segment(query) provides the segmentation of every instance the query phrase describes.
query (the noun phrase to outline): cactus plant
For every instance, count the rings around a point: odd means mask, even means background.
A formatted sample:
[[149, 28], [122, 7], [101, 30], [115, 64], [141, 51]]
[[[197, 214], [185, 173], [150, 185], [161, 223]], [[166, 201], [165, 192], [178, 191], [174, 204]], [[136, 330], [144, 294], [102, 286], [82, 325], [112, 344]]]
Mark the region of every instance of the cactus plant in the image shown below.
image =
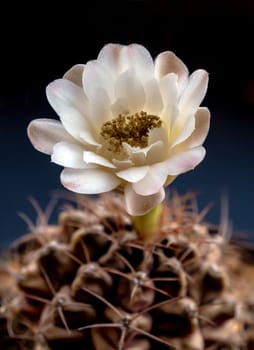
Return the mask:
[[97, 350], [134, 349], [188, 349], [192, 350], [213, 349], [254, 349], [253, 267], [246, 259], [247, 252], [230, 242], [221, 230], [202, 221], [203, 212], [197, 213], [194, 195], [188, 194], [181, 197], [175, 194], [168, 205], [164, 205], [157, 241], [144, 243], [138, 235], [130, 217], [123, 206], [121, 196], [110, 195], [91, 200], [64, 210], [60, 214], [57, 225], [38, 226], [28, 235], [14, 243], [12, 253], [1, 266], [0, 344], [2, 349], [32, 349], [41, 350], [74, 348], [78, 350], [93, 349]]

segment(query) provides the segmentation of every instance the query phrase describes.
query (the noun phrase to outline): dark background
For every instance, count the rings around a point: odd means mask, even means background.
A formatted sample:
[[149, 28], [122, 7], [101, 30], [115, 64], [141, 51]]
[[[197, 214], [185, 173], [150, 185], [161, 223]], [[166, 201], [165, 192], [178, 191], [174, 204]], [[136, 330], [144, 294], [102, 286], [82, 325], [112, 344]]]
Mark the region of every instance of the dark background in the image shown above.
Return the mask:
[[179, 177], [172, 186], [182, 193], [188, 190], [194, 190], [200, 193], [199, 200], [201, 208], [209, 202], [215, 203], [208, 216], [209, 220], [215, 223], [219, 222], [220, 197], [222, 192], [226, 192], [229, 198], [230, 216], [235, 231], [247, 232], [254, 237], [254, 183], [254, 143], [253, 139], [254, 125], [254, 2], [245, 0], [237, 1], [161, 1], [135, 1], [104, 1], [84, 2], [83, 6], [71, 1], [66, 5], [62, 3], [55, 9], [38, 3], [28, 6], [11, 3], [9, 8], [1, 10], [0, 53], [1, 70], [0, 79], [0, 154], [1, 158], [0, 173], [1, 194], [0, 199], [0, 230], [1, 244], [4, 245], [27, 231], [26, 224], [18, 217], [17, 212], [24, 212], [35, 222], [36, 215], [27, 199], [32, 195], [44, 209], [50, 199], [51, 191], [62, 188], [59, 179], [61, 168], [51, 163], [49, 157], [35, 151], [26, 137], [26, 127], [32, 119], [40, 117], [56, 117], [46, 100], [45, 87], [51, 81], [62, 76], [72, 65], [94, 59], [104, 44], [111, 42], [126, 44], [134, 42], [140, 43], [147, 47], [154, 57], [163, 50], [172, 50], [185, 62], [191, 72], [198, 68], [205, 68], [210, 74], [210, 82], [208, 94], [203, 104], [210, 108], [212, 115], [212, 125], [206, 144], [207, 156], [204, 162], [193, 171]]

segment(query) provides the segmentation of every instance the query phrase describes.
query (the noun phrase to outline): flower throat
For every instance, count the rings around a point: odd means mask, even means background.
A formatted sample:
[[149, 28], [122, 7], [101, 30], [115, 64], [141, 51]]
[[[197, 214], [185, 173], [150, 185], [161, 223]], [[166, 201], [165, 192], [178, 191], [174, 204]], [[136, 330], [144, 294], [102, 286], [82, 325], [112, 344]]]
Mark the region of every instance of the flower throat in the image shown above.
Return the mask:
[[132, 115], [124, 115], [120, 114], [117, 118], [113, 118], [112, 120], [108, 121], [102, 125], [100, 134], [107, 143], [108, 152], [109, 151], [116, 153], [121, 152], [122, 147], [122, 143], [128, 143], [130, 146], [143, 148], [148, 145], [148, 137], [150, 129], [161, 127], [162, 123], [161, 119], [157, 116], [153, 115], [150, 115], [143, 111]]

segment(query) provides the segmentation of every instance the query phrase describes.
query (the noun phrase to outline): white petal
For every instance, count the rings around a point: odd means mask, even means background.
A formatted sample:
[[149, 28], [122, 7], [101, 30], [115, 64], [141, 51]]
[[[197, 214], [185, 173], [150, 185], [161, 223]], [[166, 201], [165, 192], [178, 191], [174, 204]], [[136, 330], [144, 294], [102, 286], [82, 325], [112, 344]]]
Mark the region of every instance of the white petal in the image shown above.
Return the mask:
[[196, 112], [197, 107], [198, 108], [204, 97], [207, 89], [208, 81], [208, 75], [206, 71], [200, 69], [198, 70], [197, 70], [190, 76], [188, 84], [181, 97], [179, 101], [179, 107], [180, 113], [186, 116]]
[[167, 145], [168, 141], [167, 133], [164, 127], [160, 127], [158, 128], [154, 128], [149, 131], [148, 138], [148, 145], [150, 145], [158, 141], [162, 141], [165, 145], [166, 143]]
[[128, 158], [136, 165], [138, 166], [147, 165], [148, 161], [147, 159], [147, 155], [158, 150], [158, 143], [160, 143], [160, 141], [158, 141], [154, 143], [149, 145], [148, 146], [143, 148], [130, 146], [128, 143], [123, 142], [122, 146], [123, 146], [124, 151], [128, 154]]
[[178, 102], [178, 95], [177, 82], [177, 78], [176, 74], [172, 73], [171, 73], [169, 74], [168, 74], [161, 79], [160, 78], [159, 85], [160, 89], [163, 100], [164, 107], [165, 106], [168, 104], [174, 105], [175, 104]]
[[83, 73], [85, 66], [86, 65], [81, 64], [77, 64], [70, 69], [64, 74], [63, 78], [71, 81], [77, 85], [81, 87], [82, 87], [82, 79]]
[[165, 145], [162, 141], [158, 141], [154, 143], [153, 143], [148, 152], [147, 153], [146, 160], [148, 164], [153, 164], [159, 162], [160, 162], [166, 159], [168, 154], [168, 148], [166, 143]]
[[99, 168], [92, 169], [80, 170], [65, 168], [61, 174], [61, 181], [64, 187], [70, 190], [78, 193], [89, 194], [97, 194], [110, 191], [116, 188], [120, 184], [120, 180], [113, 174], [109, 172], [104, 171]]
[[145, 101], [145, 93], [143, 87], [137, 78], [134, 70], [130, 69], [120, 75], [116, 82], [115, 87], [115, 94], [117, 98], [126, 100], [129, 115], [130, 114], [140, 112], [143, 108]]
[[52, 154], [53, 150], [53, 146], [57, 143], [61, 141], [76, 142], [65, 130], [60, 122], [52, 119], [37, 119], [29, 123], [28, 129], [28, 136], [31, 142], [35, 148], [41, 152], [48, 154]]
[[75, 84], [68, 80], [64, 79], [59, 79], [49, 84], [46, 91], [48, 99], [51, 105], [59, 116], [64, 127], [73, 137], [81, 141], [79, 136], [81, 131], [84, 131], [92, 133], [91, 125], [88, 114], [88, 107], [86, 98], [82, 89]]
[[124, 97], [120, 97], [122, 98], [117, 98], [117, 99], [113, 105], [112, 103], [111, 110], [113, 115], [118, 116], [120, 114], [129, 114], [130, 112], [130, 110], [128, 106], [128, 99]]
[[88, 99], [94, 99], [96, 95], [98, 89], [103, 89], [107, 94], [112, 101], [114, 97], [113, 80], [112, 76], [107, 68], [101, 63], [95, 60], [93, 61], [89, 61], [86, 65], [83, 76], [83, 86], [86, 96], [87, 94]]
[[89, 108], [91, 119], [92, 122], [97, 133], [99, 133], [102, 125], [103, 124], [107, 121], [111, 119], [111, 115], [110, 102], [109, 98], [104, 89], [98, 88], [95, 93], [94, 97], [89, 101]]
[[123, 142], [122, 146], [125, 152], [127, 153], [128, 157], [135, 165], [140, 166], [150, 164], [161, 161], [165, 159], [169, 148], [168, 143], [166, 132], [164, 128], [153, 128], [149, 133], [148, 144], [149, 145], [143, 148], [130, 146], [128, 143]]
[[[174, 146], [175, 145], [183, 141], [190, 136], [194, 129], [193, 125], [194, 123], [190, 118], [195, 114], [200, 104], [204, 97], [207, 88], [208, 80], [208, 75], [206, 71], [202, 70], [197, 70], [192, 74], [190, 78], [187, 86], [180, 99], [178, 104], [179, 112], [178, 116], [174, 124], [174, 129], [172, 133], [173, 134], [173, 138], [178, 140], [174, 142]], [[193, 128], [193, 130], [190, 129]]]
[[141, 166], [139, 167], [132, 167], [128, 169], [122, 170], [116, 173], [116, 175], [122, 179], [123, 179], [128, 182], [136, 182], [140, 180], [145, 177], [149, 169], [149, 167], [147, 166]]
[[174, 130], [176, 120], [177, 120], [179, 114], [179, 110], [177, 105], [175, 103], [174, 105], [170, 103], [164, 108], [162, 115], [161, 116], [161, 117], [170, 133], [172, 134], [172, 130]]
[[177, 76], [178, 85], [180, 90], [182, 90], [186, 84], [189, 72], [186, 66], [173, 52], [167, 51], [158, 55], [155, 61], [155, 76], [159, 79], [168, 74], [169, 73], [175, 73]]
[[92, 168], [84, 162], [83, 157], [83, 150], [84, 150], [82, 146], [65, 142], [58, 142], [53, 148], [53, 152], [51, 158], [52, 162], [62, 166], [77, 169], [81, 169]]
[[204, 147], [195, 147], [197, 148], [190, 149], [179, 153], [174, 155], [164, 162], [168, 175], [174, 176], [188, 171], [195, 168], [203, 159], [205, 156], [205, 152], [206, 154]]
[[88, 131], [82, 131], [78, 134], [80, 139], [83, 143], [84, 143], [88, 145], [97, 146], [97, 147], [101, 145], [95, 140], [95, 139], [92, 134]]
[[153, 145], [148, 146], [149, 148], [146, 155], [146, 163], [150, 165], [155, 163], [160, 162], [166, 159], [169, 151], [169, 148], [167, 144], [163, 143], [163, 141], [157, 141], [152, 144]]
[[148, 50], [144, 46], [137, 44], [132, 44], [127, 46], [123, 46], [123, 47], [120, 53], [120, 57], [123, 70], [130, 69], [134, 68], [139, 79], [143, 82], [150, 80], [154, 75], [154, 65], [153, 60]]
[[141, 196], [136, 193], [133, 189], [131, 184], [129, 184], [125, 186], [125, 202], [127, 211], [130, 215], [134, 216], [138, 216], [143, 215], [147, 213], [157, 205], [163, 201], [165, 197], [165, 192], [163, 188], [160, 189], [159, 192], [154, 194], [155, 195], [147, 196]]
[[210, 113], [208, 109], [204, 107], [200, 107], [197, 111], [195, 115], [195, 128], [193, 132], [183, 143], [179, 144], [179, 146], [183, 149], [198, 147], [198, 146], [202, 145], [205, 140], [209, 130], [210, 122]]
[[132, 44], [124, 47], [127, 52], [127, 53], [132, 66], [133, 64], [137, 70], [140, 71], [144, 70], [144, 72], [147, 72], [154, 69], [154, 65], [153, 60], [148, 50], [143, 46], [139, 44]]
[[145, 177], [139, 181], [134, 183], [133, 186], [134, 191], [138, 194], [143, 196], [152, 195], [158, 192], [160, 188], [164, 185], [167, 179], [168, 174], [167, 172], [167, 168], [165, 163], [158, 163], [150, 166], [148, 171]]
[[149, 114], [159, 115], [163, 107], [162, 97], [160, 91], [158, 83], [155, 79], [152, 79], [145, 84], [145, 90], [146, 100], [144, 108], [145, 111]]
[[112, 75], [114, 74], [115, 75], [119, 73], [120, 71], [120, 53], [123, 47], [122, 45], [116, 44], [106, 44], [99, 53], [97, 60], [105, 65], [111, 73]]
[[120, 161], [122, 160], [113, 159], [112, 162], [115, 165], [118, 170], [122, 170], [132, 167], [134, 165], [132, 161], [130, 160], [124, 160]]
[[146, 165], [146, 149], [138, 147], [134, 147], [130, 145], [127, 143], [123, 142], [122, 145], [125, 152], [127, 153], [128, 157], [134, 164], [139, 166]]
[[160, 81], [160, 88], [163, 100], [164, 108], [161, 114], [162, 119], [164, 120], [168, 128], [171, 129], [173, 128], [174, 124], [178, 114], [178, 107], [177, 109], [178, 99], [177, 78], [175, 74], [174, 73], [170, 73], [162, 78]]
[[149, 131], [148, 145], [150, 146], [147, 152], [146, 160], [148, 164], [152, 164], [163, 161], [167, 158], [169, 150], [169, 146], [167, 133], [164, 127], [160, 127], [162, 128], [155, 128]]
[[176, 124], [172, 131], [172, 134], [170, 135], [170, 139], [172, 143], [171, 146], [171, 147], [175, 147], [178, 143], [179, 144], [188, 138], [193, 132], [195, 128], [195, 118], [193, 114], [192, 116], [188, 118], [186, 122], [181, 126], [180, 126]]
[[112, 75], [116, 75], [120, 74], [129, 69], [132, 68], [136, 71], [139, 77], [142, 81], [146, 81], [152, 78], [154, 73], [154, 67], [153, 60], [150, 54], [143, 46], [136, 44], [132, 44], [127, 46], [115, 44], [108, 44], [101, 50], [98, 56], [98, 61], [104, 64], [108, 68]]
[[112, 168], [116, 168], [116, 166], [110, 162], [110, 161], [103, 157], [93, 152], [89, 151], [84, 151], [83, 154], [83, 160], [88, 164], [93, 164], [102, 166]]

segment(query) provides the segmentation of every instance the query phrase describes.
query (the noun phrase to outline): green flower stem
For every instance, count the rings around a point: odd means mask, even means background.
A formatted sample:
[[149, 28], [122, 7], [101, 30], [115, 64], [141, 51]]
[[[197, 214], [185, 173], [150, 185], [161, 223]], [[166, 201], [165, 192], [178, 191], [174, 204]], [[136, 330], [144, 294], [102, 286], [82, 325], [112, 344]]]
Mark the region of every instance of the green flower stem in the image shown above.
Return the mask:
[[158, 237], [160, 233], [161, 218], [162, 216], [163, 208], [163, 204], [161, 203], [155, 207], [150, 211], [146, 214], [141, 216], [133, 216], [132, 219], [133, 224], [142, 240], [147, 241], [155, 241]]

